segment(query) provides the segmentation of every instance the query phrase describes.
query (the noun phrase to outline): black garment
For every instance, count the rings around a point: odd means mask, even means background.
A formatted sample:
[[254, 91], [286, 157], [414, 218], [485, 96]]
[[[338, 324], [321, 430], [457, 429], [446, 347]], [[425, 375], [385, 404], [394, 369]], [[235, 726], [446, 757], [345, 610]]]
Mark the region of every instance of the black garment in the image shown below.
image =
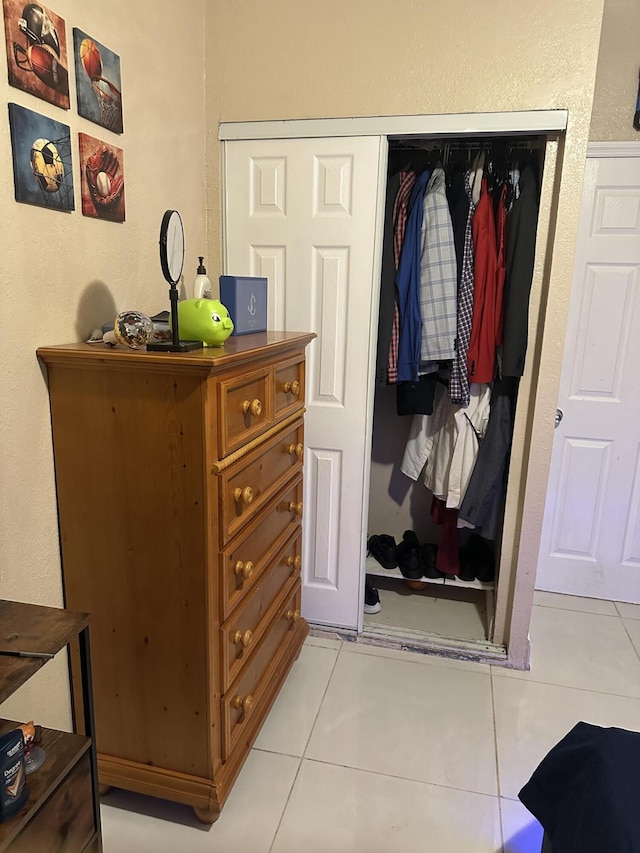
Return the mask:
[[464, 170], [460, 169], [451, 174], [451, 181], [447, 189], [447, 199], [450, 211], [452, 223], [457, 266], [457, 281], [459, 286], [461, 277], [464, 251], [465, 234], [469, 208], [469, 201], [464, 182]]
[[640, 733], [614, 728], [604, 728], [580, 721], [545, 757], [519, 795], [520, 800], [542, 825], [552, 844], [553, 853], [640, 853]]
[[521, 193], [507, 216], [506, 227], [506, 275], [504, 289], [504, 303], [502, 376], [523, 376], [528, 339], [528, 324], [529, 302], [534, 266], [537, 223], [539, 206], [537, 177], [532, 166], [528, 164], [521, 173], [519, 184]]
[[439, 380], [437, 373], [430, 373], [418, 377], [418, 382], [405, 382], [397, 383], [396, 390], [397, 412], [398, 416], [421, 414], [432, 415], [434, 407], [435, 389]]
[[384, 226], [379, 316], [378, 327], [376, 377], [376, 385], [387, 385], [387, 372], [395, 302], [395, 266], [393, 240], [394, 235], [393, 216], [393, 209], [396, 196], [400, 186], [400, 174], [395, 174], [389, 178], [387, 188]]
[[459, 518], [475, 526], [484, 538], [494, 540], [498, 532], [500, 512], [504, 499], [506, 489], [508, 466], [510, 456], [519, 379], [511, 376], [494, 382], [491, 394], [489, 419], [486, 432], [480, 444], [474, 468], [458, 513]]

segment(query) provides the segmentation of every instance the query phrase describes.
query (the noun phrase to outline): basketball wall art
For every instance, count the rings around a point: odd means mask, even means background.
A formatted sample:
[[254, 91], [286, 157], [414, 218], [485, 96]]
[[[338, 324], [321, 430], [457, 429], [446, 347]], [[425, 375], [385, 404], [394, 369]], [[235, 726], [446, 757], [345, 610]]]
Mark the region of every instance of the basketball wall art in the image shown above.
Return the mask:
[[86, 216], [104, 219], [116, 222], [125, 222], [124, 172], [123, 150], [83, 133], [79, 133], [80, 168], [81, 172], [82, 213]]
[[66, 211], [74, 211], [74, 194], [70, 130], [68, 126], [13, 103], [8, 104], [12, 146], [15, 192], [16, 201]]
[[65, 20], [40, 3], [26, 3], [22, 0], [3, 0], [3, 5], [9, 84], [22, 90], [66, 109], [70, 108]]
[[77, 91], [78, 114], [120, 135], [123, 131], [120, 66], [120, 57], [78, 28], [73, 29]]

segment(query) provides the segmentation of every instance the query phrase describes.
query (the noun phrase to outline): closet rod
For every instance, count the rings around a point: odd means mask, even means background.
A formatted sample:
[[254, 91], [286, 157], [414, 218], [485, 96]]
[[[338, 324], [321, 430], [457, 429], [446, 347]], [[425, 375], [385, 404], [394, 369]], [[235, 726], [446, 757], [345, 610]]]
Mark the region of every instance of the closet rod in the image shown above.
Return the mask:
[[532, 140], [509, 140], [497, 137], [493, 139], [473, 140], [429, 140], [429, 143], [416, 143], [412, 144], [393, 140], [389, 141], [390, 150], [397, 151], [437, 151], [446, 148], [450, 151], [483, 149], [488, 150], [494, 145], [503, 145], [510, 149], [529, 150], [541, 147], [539, 138]]

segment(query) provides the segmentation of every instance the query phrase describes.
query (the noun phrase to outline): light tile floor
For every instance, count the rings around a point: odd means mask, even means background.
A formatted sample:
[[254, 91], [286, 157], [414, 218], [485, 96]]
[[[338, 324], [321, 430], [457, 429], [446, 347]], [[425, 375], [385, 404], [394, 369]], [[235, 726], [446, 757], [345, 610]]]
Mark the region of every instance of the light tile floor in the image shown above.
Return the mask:
[[309, 637], [242, 771], [217, 823], [205, 828], [186, 807], [121, 791], [112, 791], [102, 802], [104, 853], [192, 853], [398, 853], [413, 849], [430, 853], [540, 853], [542, 829], [517, 799], [517, 793], [550, 748], [580, 720], [640, 731], [640, 607], [537, 592], [532, 621], [532, 671], [524, 672]]

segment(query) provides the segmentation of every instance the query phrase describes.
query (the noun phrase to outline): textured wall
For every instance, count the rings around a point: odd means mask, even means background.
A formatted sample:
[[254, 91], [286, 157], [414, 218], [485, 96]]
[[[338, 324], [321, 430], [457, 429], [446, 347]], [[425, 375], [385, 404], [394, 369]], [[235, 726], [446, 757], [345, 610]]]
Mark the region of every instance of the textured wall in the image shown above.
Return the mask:
[[638, 89], [638, 74], [640, 67], [640, 52], [638, 48], [640, 32], [640, 4], [635, 0], [605, 0], [590, 136], [591, 141], [631, 141], [640, 142], [640, 133], [632, 127]]
[[[121, 56], [125, 135], [118, 137], [77, 115], [74, 74], [70, 74], [71, 110], [65, 111], [8, 85], [6, 71], [0, 74], [5, 120], [0, 123], [0, 245], [1, 249], [0, 370], [0, 593], [1, 597], [60, 606], [62, 599], [48, 401], [45, 380], [34, 353], [39, 345], [69, 342], [83, 337], [127, 307], [154, 313], [168, 306], [167, 290], [158, 261], [158, 236], [161, 217], [166, 208], [179, 208], [185, 222], [188, 284], [195, 274], [197, 256], [205, 251], [205, 190], [202, 176], [205, 156], [203, 0], [186, 0], [178, 7], [167, 0], [113, 0], [108, 5], [69, 0], [60, 0], [52, 8], [66, 20], [68, 50], [72, 54], [72, 27], [80, 27]], [[71, 214], [15, 203], [6, 102], [15, 102], [71, 126], [76, 210]], [[110, 141], [124, 149], [126, 176], [126, 223], [118, 224], [83, 217], [80, 207], [77, 131]], [[65, 660], [55, 660], [40, 672], [37, 679], [3, 709], [3, 713], [55, 724], [69, 716], [64, 686], [66, 675]], [[0, 50], [0, 64], [6, 68], [4, 38]], [[86, 471], [86, 477], [100, 477], [101, 471]]]
[[[603, 4], [602, 0], [539, 0], [516, 7], [508, 0], [479, 5], [471, 0], [436, 7], [416, 0], [329, 0], [314, 4], [289, 0], [220, 0], [207, 6], [207, 75], [209, 252], [214, 275], [220, 266], [220, 150], [215, 137], [217, 122], [297, 118], [424, 114], [566, 108], [569, 118], [557, 215], [557, 235], [549, 270], [550, 297], [546, 314], [540, 376], [533, 377], [535, 396], [524, 404], [516, 460], [521, 460], [527, 485], [507, 514], [513, 533], [522, 525], [518, 575], [527, 590], [515, 619], [527, 618], [528, 601], [532, 596], [552, 439], [552, 419], [556, 404], [586, 148], [589, 130]], [[532, 471], [526, 471], [530, 450], [537, 463]]]

